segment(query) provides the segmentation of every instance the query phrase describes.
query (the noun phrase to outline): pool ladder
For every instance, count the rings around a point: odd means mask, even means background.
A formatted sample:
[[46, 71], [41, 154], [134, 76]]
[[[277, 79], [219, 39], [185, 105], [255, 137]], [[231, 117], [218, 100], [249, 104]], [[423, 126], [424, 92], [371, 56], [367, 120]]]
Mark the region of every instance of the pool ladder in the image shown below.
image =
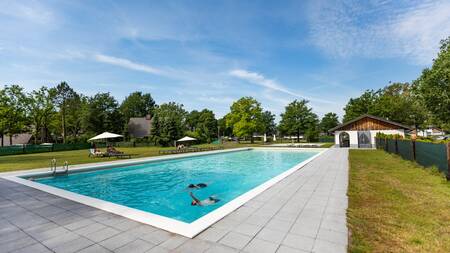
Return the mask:
[[51, 166], [50, 170], [53, 176], [63, 175], [67, 175], [69, 171], [69, 166], [68, 161], [65, 161], [61, 171], [57, 171], [57, 163], [56, 159], [52, 159], [51, 162]]

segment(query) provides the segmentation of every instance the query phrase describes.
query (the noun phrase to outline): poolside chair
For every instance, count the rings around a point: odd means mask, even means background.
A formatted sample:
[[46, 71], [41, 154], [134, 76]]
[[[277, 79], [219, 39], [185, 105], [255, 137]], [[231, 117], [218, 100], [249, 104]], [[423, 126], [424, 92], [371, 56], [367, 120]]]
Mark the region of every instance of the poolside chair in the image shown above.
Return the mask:
[[104, 155], [104, 153], [103, 152], [97, 151], [93, 148], [92, 148], [90, 149], [89, 150], [89, 157], [103, 157]]

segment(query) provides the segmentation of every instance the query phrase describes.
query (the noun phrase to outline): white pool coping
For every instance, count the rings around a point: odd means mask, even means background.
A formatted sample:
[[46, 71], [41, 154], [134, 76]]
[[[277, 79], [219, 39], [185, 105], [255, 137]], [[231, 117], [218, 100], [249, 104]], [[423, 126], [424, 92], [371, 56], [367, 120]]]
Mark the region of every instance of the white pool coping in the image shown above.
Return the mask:
[[301, 168], [322, 154], [329, 149], [315, 148], [276, 148], [254, 147], [252, 148], [242, 148], [212, 151], [155, 157], [140, 159], [135, 159], [124, 161], [118, 161], [77, 166], [69, 170], [73, 172], [77, 172], [108, 168], [118, 166], [138, 164], [146, 162], [170, 160], [185, 157], [191, 157], [204, 155], [255, 149], [289, 150], [298, 152], [311, 151], [319, 151], [319, 153], [287, 170], [275, 177], [250, 190], [215, 210], [203, 216], [191, 223], [187, 223], [170, 218], [102, 200], [39, 183], [21, 178], [44, 175], [49, 173], [49, 171], [37, 170], [8, 173], [2, 173], [2, 177], [8, 180], [28, 186], [57, 196], [90, 206], [115, 214], [146, 224], [177, 234], [192, 238], [210, 226], [275, 184]]

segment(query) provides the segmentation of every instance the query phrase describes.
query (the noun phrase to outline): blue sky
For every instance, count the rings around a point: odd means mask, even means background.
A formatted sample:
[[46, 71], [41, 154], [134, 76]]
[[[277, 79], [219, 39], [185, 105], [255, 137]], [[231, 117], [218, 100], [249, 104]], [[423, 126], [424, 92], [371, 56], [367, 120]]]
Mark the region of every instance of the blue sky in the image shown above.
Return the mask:
[[366, 1], [124, 1], [0, 1], [0, 85], [20, 84], [30, 91], [44, 85], [51, 86], [65, 80], [78, 91], [89, 96], [99, 92], [110, 92], [120, 101], [132, 91], [150, 92], [158, 103], [173, 101], [184, 104], [187, 110], [207, 108], [222, 116], [228, 112], [231, 102], [243, 96], [252, 96], [259, 100], [264, 108], [279, 115], [286, 104], [295, 99], [307, 98], [318, 115], [331, 111], [343, 115], [343, 107], [350, 97], [358, 96], [363, 90], [380, 88], [392, 81], [411, 81], [417, 77], [423, 68], [430, 65], [438, 50], [440, 40], [450, 35], [450, 1], [390, 1], [382, 0]]

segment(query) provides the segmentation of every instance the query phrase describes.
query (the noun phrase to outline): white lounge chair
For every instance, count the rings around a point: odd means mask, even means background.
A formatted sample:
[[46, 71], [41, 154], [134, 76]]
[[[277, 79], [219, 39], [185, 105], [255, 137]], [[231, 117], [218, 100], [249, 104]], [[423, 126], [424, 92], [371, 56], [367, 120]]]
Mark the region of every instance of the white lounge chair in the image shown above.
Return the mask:
[[104, 155], [104, 153], [99, 151], [95, 151], [95, 150], [96, 149], [93, 148], [89, 149], [89, 157], [103, 157]]

